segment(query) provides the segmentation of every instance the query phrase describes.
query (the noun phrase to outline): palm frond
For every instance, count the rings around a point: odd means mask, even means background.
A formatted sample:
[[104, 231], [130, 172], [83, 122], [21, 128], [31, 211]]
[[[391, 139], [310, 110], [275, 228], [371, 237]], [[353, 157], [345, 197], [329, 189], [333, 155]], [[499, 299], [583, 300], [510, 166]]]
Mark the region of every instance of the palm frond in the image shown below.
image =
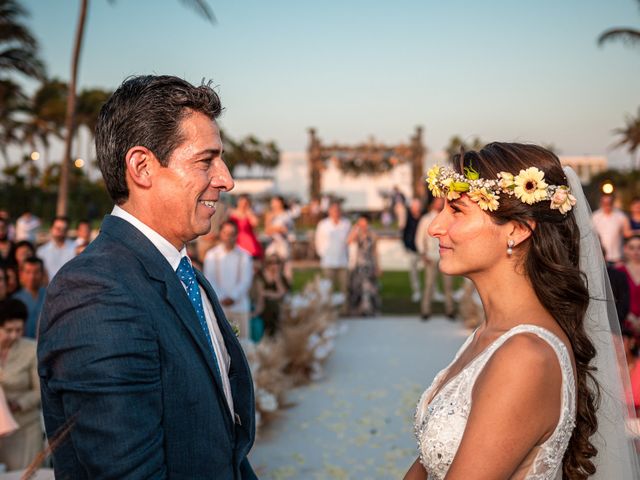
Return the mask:
[[18, 71], [28, 76], [42, 80], [46, 78], [46, 71], [43, 62], [38, 58], [34, 52], [19, 48], [10, 48], [0, 52], [0, 71], [13, 70]]
[[5, 43], [14, 42], [18, 43], [25, 48], [37, 49], [38, 44], [36, 40], [25, 26], [17, 24], [13, 24], [9, 25], [0, 25], [0, 41]]
[[217, 23], [217, 20], [213, 12], [205, 0], [181, 0], [182, 3], [191, 8], [197, 13], [201, 16], [205, 18], [213, 24]]
[[613, 28], [608, 30], [607, 30], [600, 35], [598, 39], [598, 45], [601, 46], [608, 42], [617, 41], [621, 41], [630, 46], [640, 46], [640, 31], [632, 28]]

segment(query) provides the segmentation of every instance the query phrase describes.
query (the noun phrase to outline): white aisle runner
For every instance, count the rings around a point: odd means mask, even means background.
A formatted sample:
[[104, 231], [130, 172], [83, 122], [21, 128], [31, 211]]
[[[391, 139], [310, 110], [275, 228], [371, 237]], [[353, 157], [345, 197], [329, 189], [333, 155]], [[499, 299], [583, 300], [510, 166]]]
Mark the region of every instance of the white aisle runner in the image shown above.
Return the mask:
[[326, 365], [324, 380], [292, 392], [288, 398], [294, 406], [284, 411], [283, 416], [264, 428], [250, 455], [250, 461], [262, 480], [306, 479], [313, 480], [379, 479], [401, 478], [418, 454], [413, 434], [413, 413], [420, 395], [440, 369], [446, 366], [469, 333], [459, 322], [451, 322], [443, 317], [435, 316], [428, 322], [420, 322], [417, 317], [386, 317], [346, 320], [348, 330], [337, 339], [336, 348]]

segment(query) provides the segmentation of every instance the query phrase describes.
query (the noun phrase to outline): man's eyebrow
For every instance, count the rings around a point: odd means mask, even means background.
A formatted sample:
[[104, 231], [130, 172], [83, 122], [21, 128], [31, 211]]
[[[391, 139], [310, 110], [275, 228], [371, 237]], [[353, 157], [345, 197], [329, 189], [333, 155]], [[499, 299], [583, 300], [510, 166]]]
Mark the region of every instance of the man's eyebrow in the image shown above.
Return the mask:
[[209, 148], [201, 151], [196, 154], [199, 155], [210, 154], [214, 156], [220, 155], [224, 152], [224, 148], [219, 149], [215, 148]]

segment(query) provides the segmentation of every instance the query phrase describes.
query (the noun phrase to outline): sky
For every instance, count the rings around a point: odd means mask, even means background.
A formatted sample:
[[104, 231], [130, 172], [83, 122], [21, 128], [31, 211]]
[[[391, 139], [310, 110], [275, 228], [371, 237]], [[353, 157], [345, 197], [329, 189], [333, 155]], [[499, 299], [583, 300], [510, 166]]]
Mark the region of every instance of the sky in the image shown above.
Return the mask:
[[[624, 151], [611, 149], [617, 138], [611, 130], [624, 126], [625, 115], [637, 115], [640, 104], [640, 49], [617, 43], [598, 48], [596, 40], [601, 31], [614, 26], [640, 27], [640, 4], [634, 0], [542, 0], [535, 2], [500, 0], [471, 1], [399, 0], [391, 1], [207, 0], [218, 20], [213, 25], [179, 0], [91, 0], [79, 73], [79, 87], [116, 88], [127, 76], [139, 74], [174, 74], [195, 83], [211, 78], [216, 86], [226, 109], [219, 123], [234, 139], [253, 133], [263, 140], [275, 140], [282, 151], [304, 151], [308, 143], [307, 129], [314, 126], [324, 143], [359, 143], [371, 138], [391, 144], [406, 142], [418, 124], [425, 128], [425, 143], [432, 153], [443, 149], [454, 134], [469, 139], [535, 142], [554, 145], [561, 155], [607, 155], [614, 166], [628, 167], [630, 156]], [[27, 22], [39, 40], [49, 75], [68, 80], [79, 0], [22, 0], [31, 14]]]

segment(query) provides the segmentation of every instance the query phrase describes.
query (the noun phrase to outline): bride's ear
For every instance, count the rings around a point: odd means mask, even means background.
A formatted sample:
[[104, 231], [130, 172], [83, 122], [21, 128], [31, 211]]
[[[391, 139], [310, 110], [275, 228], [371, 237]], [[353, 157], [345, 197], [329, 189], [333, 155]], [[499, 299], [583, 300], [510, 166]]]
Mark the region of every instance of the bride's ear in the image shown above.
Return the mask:
[[508, 235], [509, 240], [513, 240], [516, 246], [527, 240], [532, 234], [536, 227], [536, 222], [533, 220], [528, 220], [524, 222], [510, 222], [509, 237]]

